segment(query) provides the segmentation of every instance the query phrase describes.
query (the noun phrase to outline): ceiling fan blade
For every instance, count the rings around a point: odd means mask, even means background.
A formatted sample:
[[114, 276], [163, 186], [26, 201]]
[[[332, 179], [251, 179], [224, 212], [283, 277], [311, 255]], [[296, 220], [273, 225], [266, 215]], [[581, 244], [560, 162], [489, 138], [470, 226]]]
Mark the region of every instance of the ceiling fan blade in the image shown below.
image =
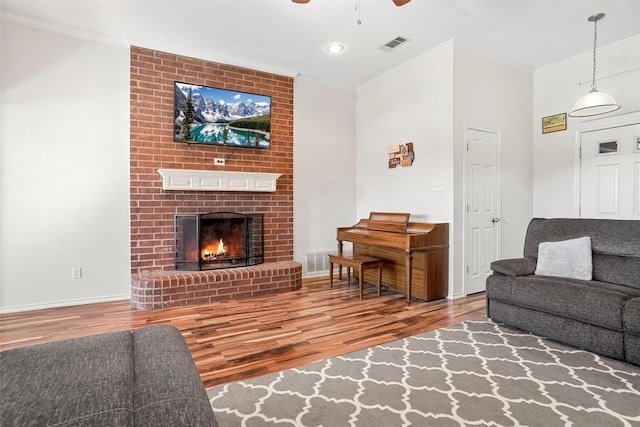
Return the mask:
[[[410, 2], [412, 0], [393, 0], [393, 3], [397, 6], [402, 6]], [[304, 4], [309, 3], [310, 0], [290, 0], [293, 2], [297, 4]]]

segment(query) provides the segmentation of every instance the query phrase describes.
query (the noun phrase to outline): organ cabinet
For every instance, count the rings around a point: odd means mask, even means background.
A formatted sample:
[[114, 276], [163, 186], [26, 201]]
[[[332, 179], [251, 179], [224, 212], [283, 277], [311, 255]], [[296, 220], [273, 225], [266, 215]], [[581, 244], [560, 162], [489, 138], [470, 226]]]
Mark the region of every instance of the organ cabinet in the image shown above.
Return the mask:
[[[394, 291], [405, 294], [408, 302], [414, 297], [421, 300], [430, 301], [446, 297], [448, 289], [449, 223], [431, 223], [409, 222], [410, 213], [371, 212], [368, 219], [362, 219], [356, 224], [350, 227], [337, 227], [338, 252], [342, 254], [344, 241], [353, 243], [353, 253], [371, 256], [383, 259], [382, 285]], [[376, 283], [375, 271], [365, 271], [365, 282]]]

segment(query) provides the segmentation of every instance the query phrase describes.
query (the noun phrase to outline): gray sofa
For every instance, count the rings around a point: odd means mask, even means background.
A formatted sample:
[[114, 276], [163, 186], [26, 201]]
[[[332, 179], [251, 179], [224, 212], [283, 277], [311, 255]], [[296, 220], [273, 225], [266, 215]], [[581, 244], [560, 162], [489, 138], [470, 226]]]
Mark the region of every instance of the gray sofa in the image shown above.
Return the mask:
[[[640, 221], [596, 219], [549, 219], [535, 218], [529, 224], [524, 245], [524, 257], [497, 261], [490, 264], [494, 273], [486, 281], [487, 315], [493, 320], [599, 354], [640, 365]], [[549, 258], [545, 241], [558, 245], [572, 239], [580, 240], [589, 236], [591, 243], [591, 280], [536, 274], [540, 267], [539, 250], [544, 247], [545, 263]], [[557, 253], [551, 257], [551, 262], [564, 262], [570, 270], [580, 263], [570, 258], [563, 260], [565, 254]]]
[[212, 426], [217, 425], [204, 387], [182, 335], [174, 326], [157, 325], [142, 328], [132, 332], [121, 331], [37, 345], [0, 352], [0, 425], [7, 426]]

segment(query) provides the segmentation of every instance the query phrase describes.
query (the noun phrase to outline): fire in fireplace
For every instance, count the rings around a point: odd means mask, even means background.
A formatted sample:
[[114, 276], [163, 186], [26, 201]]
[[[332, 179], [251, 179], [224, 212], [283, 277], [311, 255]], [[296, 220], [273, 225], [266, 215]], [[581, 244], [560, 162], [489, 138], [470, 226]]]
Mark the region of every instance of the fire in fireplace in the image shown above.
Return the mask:
[[174, 217], [175, 240], [176, 270], [203, 270], [229, 268], [260, 264], [264, 262], [264, 239], [263, 214], [247, 214], [228, 212], [215, 212], [204, 214], [179, 214]]

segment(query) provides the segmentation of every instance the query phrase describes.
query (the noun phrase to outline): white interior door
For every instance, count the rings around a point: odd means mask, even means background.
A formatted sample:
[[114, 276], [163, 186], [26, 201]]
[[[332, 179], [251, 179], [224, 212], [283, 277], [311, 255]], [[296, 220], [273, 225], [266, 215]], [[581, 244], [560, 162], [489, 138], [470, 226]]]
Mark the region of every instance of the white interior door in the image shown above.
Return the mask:
[[467, 128], [466, 133], [466, 158], [465, 162], [466, 186], [466, 209], [465, 260], [466, 264], [465, 277], [465, 294], [470, 294], [485, 291], [486, 278], [491, 274], [490, 263], [499, 257], [499, 219], [498, 215], [499, 193], [498, 171], [497, 170], [499, 133]]
[[640, 219], [640, 123], [581, 133], [580, 148], [580, 218]]

